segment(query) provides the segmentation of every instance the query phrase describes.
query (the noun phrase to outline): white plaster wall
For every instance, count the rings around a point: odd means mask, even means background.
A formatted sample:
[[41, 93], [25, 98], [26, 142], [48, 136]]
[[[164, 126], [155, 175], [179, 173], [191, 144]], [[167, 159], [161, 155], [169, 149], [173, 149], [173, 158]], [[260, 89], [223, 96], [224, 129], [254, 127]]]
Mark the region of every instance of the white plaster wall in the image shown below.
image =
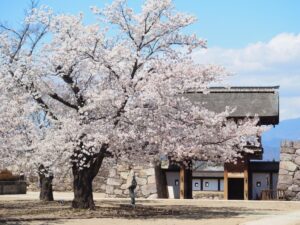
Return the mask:
[[220, 191], [224, 191], [224, 180], [222, 178], [220, 181]]
[[[218, 179], [203, 179], [203, 191], [218, 191]], [[206, 182], [208, 182], [208, 187], [205, 186]]]
[[[201, 189], [201, 180], [199, 179], [193, 179], [193, 183], [192, 184], [193, 186], [192, 187], [193, 191], [200, 191]], [[195, 185], [198, 184], [197, 186]]]

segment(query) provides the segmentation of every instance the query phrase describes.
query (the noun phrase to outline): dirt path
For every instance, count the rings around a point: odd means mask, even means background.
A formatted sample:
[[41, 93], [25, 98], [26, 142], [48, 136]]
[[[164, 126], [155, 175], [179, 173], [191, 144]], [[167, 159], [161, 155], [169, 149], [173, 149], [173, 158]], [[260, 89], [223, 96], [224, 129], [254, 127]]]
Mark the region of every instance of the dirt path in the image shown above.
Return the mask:
[[240, 224], [243, 225], [264, 225], [268, 224], [273, 225], [300, 225], [300, 211], [296, 211], [294, 212], [288, 213], [281, 215], [275, 215], [266, 217], [258, 220], [250, 221]]

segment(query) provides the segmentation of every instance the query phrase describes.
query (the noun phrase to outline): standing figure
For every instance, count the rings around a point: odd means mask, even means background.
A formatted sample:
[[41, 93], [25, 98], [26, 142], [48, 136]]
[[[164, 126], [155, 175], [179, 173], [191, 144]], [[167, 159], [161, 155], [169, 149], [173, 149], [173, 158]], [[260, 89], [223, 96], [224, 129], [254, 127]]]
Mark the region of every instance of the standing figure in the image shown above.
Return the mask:
[[131, 205], [134, 206], [135, 206], [135, 195], [134, 190], [135, 190], [137, 186], [137, 182], [135, 176], [135, 175], [134, 173], [132, 181], [130, 186], [128, 187], [131, 200]]

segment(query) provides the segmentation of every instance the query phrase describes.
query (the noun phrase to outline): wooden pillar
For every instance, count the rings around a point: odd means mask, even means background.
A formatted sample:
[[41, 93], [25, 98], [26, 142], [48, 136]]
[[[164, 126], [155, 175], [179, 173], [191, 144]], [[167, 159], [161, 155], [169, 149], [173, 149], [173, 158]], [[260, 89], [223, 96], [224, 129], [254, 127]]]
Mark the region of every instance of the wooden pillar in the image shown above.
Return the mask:
[[248, 168], [246, 167], [244, 170], [244, 200], [248, 200], [249, 198], [248, 194], [249, 184]]
[[167, 187], [167, 185], [166, 172], [162, 169], [160, 164], [154, 167], [155, 169], [155, 177], [157, 189], [158, 198], [169, 198]]
[[251, 170], [249, 168], [248, 173], [248, 200], [253, 200], [253, 197], [255, 196], [252, 196], [253, 192], [252, 194], [253, 190], [253, 184], [252, 180], [253, 180], [252, 174], [253, 174]]
[[184, 199], [185, 195], [185, 169], [182, 165], [180, 168], [180, 199]]
[[226, 167], [224, 165], [224, 200], [228, 200], [228, 171]]
[[186, 169], [185, 172], [185, 198], [187, 199], [191, 199], [193, 198], [192, 183], [192, 169]]
[[181, 166], [180, 169], [180, 199], [192, 199], [192, 170], [188, 169], [187, 169], [183, 166]]
[[201, 189], [199, 190], [203, 191], [203, 178], [201, 178], [200, 181], [201, 185]]

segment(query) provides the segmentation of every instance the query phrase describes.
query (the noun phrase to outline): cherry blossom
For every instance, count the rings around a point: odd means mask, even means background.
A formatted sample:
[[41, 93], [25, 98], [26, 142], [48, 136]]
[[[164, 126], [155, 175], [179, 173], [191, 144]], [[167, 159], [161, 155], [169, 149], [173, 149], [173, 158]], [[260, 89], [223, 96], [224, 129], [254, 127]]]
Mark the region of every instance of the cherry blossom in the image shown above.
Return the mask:
[[[233, 160], [246, 151], [251, 151], [246, 137], [250, 136], [259, 137], [263, 129], [256, 126], [259, 118], [247, 118], [238, 122], [227, 119], [233, 109], [225, 108], [223, 113], [209, 112], [203, 105], [194, 106], [184, 94], [193, 91], [208, 93], [210, 83], [222, 80], [228, 74], [222, 67], [215, 65], [203, 65], [195, 63], [191, 58], [191, 54], [195, 48], [206, 48], [206, 41], [195, 36], [183, 33], [183, 29], [196, 21], [195, 17], [176, 11], [171, 0], [146, 0], [138, 13], [129, 7], [126, 0], [117, 0], [102, 9], [91, 7], [97, 19], [96, 24], [84, 24], [82, 15], [55, 14], [49, 7], [34, 8], [29, 11], [20, 30], [12, 29], [2, 25], [0, 36], [0, 49], [1, 75], [16, 93], [8, 94], [8, 101], [16, 106], [12, 109], [1, 106], [1, 115], [16, 114], [16, 122], [23, 124], [31, 113], [29, 105], [34, 105], [39, 115], [45, 115], [45, 120], [49, 125], [40, 130], [33, 125], [26, 127], [20, 139], [24, 138], [34, 131], [39, 131], [29, 139], [33, 142], [19, 145], [17, 141], [18, 135], [5, 140], [8, 152], [14, 158], [16, 150], [24, 151], [34, 145], [34, 151], [30, 160], [33, 164], [45, 164], [55, 175], [71, 169], [74, 177], [74, 193], [73, 208], [93, 208], [92, 182], [104, 162], [112, 158], [131, 162], [140, 161], [157, 161], [163, 156], [174, 162], [187, 164], [193, 160], [202, 160], [224, 162]], [[20, 132], [13, 121], [9, 123], [3, 122], [3, 133]], [[25, 96], [24, 105], [14, 103]], [[17, 113], [22, 107], [26, 112], [24, 116]], [[258, 145], [258, 139], [254, 137], [254, 145]], [[1, 91], [5, 84], [1, 82]]]

